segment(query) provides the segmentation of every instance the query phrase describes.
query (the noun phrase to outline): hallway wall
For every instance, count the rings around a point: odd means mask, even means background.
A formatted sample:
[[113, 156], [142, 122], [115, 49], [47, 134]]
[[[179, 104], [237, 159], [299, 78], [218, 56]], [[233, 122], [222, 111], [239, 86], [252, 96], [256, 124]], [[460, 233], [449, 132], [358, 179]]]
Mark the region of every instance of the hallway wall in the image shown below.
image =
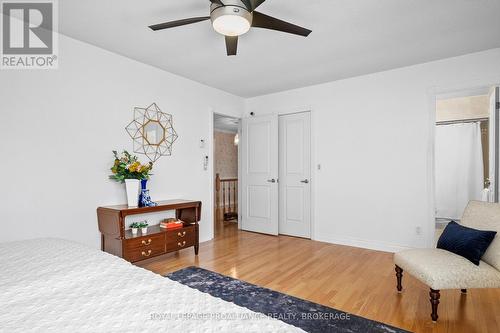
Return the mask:
[[215, 174], [219, 173], [221, 179], [228, 178], [238, 178], [238, 146], [234, 145], [234, 141], [235, 133], [230, 133], [214, 130], [214, 144], [215, 150], [214, 154], [215, 162]]

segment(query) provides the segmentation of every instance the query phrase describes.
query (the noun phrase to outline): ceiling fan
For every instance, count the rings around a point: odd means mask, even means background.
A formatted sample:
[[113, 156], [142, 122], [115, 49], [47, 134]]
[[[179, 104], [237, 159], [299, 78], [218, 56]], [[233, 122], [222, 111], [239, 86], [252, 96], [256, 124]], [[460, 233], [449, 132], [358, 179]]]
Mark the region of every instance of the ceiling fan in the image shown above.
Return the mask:
[[149, 28], [155, 31], [171, 28], [203, 21], [211, 19], [214, 30], [225, 36], [227, 55], [229, 56], [237, 54], [238, 36], [245, 34], [251, 27], [269, 29], [302, 36], [307, 37], [312, 31], [261, 13], [254, 10], [267, 0], [210, 0], [211, 4], [210, 9], [210, 16], [196, 17], [169, 22], [162, 23], [150, 26]]

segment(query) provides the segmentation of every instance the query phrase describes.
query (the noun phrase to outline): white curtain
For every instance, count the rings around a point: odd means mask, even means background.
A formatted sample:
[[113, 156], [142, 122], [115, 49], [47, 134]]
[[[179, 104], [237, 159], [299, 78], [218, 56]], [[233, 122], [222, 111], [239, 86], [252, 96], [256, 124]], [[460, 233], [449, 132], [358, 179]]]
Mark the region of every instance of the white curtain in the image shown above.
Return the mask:
[[435, 164], [436, 170], [435, 176], [436, 184], [435, 188], [436, 192], [436, 218], [460, 219], [467, 204], [471, 200], [481, 200], [484, 186], [483, 171], [483, 161], [480, 122], [475, 123], [467, 123], [444, 125], [436, 126]]

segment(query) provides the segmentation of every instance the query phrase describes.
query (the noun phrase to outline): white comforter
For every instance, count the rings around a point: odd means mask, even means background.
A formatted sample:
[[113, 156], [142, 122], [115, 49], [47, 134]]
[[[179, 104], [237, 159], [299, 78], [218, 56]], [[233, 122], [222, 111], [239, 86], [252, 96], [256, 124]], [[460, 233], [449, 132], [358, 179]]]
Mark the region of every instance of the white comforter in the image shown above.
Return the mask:
[[303, 332], [297, 328], [203, 293], [143, 269], [136, 267], [117, 257], [68, 241], [56, 239], [38, 239], [0, 244], [0, 332], [211, 332]]

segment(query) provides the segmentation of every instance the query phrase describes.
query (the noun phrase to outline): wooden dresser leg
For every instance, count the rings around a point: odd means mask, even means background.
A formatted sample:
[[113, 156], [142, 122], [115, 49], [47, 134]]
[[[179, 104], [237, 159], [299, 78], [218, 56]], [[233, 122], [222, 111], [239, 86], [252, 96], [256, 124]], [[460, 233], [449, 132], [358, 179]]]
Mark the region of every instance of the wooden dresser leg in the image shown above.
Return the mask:
[[438, 306], [440, 302], [440, 292], [439, 290], [435, 290], [431, 288], [430, 291], [429, 296], [430, 294], [430, 299], [432, 310], [431, 316], [432, 320], [434, 323], [437, 322], [438, 316]]
[[196, 237], [195, 240], [195, 245], [194, 247], [195, 251], [195, 255], [198, 255], [199, 249], [199, 225], [197, 221], [195, 224]]
[[397, 290], [400, 294], [402, 291], [402, 283], [403, 269], [396, 265], [395, 268], [397, 280]]

